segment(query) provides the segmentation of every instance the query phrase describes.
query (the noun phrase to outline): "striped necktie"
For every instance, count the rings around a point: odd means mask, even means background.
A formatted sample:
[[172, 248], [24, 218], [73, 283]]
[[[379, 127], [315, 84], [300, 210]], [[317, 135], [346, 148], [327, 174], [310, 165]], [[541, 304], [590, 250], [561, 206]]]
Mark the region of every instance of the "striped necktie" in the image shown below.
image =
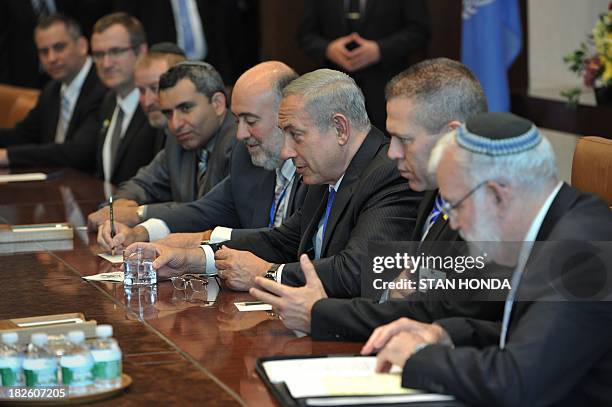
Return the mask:
[[198, 190], [200, 190], [205, 181], [205, 178], [209, 153], [205, 148], [199, 150], [197, 155], [198, 163], [197, 161], [198, 181]]
[[61, 101], [60, 112], [55, 138], [55, 143], [64, 143], [67, 129], [69, 124], [70, 118], [70, 106], [69, 101], [65, 94], [66, 93], [64, 89], [62, 89], [61, 94]]
[[444, 203], [444, 201], [438, 193], [435, 200], [434, 205], [430, 213], [426, 219], [423, 226], [422, 235], [422, 240], [425, 238], [430, 229], [439, 217], [441, 214], [441, 209]]

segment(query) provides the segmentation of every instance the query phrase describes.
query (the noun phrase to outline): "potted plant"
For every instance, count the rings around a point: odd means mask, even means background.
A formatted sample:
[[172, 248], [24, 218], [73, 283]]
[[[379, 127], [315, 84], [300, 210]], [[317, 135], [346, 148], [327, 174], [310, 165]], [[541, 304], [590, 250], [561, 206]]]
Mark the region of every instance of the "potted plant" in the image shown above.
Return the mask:
[[[585, 42], [581, 44], [579, 49], [563, 57], [564, 62], [568, 65], [569, 70], [582, 77], [584, 86], [594, 88], [596, 100], [598, 105], [608, 105], [612, 104], [612, 2], [609, 2], [608, 11], [600, 14], [595, 26]], [[577, 87], [561, 92], [561, 95], [566, 97], [570, 106], [577, 106], [581, 92], [581, 88]]]

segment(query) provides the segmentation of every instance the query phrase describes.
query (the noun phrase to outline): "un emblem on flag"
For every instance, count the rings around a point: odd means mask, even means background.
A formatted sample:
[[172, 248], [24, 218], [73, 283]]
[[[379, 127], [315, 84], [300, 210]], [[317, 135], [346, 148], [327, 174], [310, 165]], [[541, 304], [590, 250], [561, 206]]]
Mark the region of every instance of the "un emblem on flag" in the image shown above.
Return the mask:
[[465, 21], [470, 18], [477, 13], [477, 9], [491, 3], [496, 0], [463, 0], [463, 6], [462, 17]]

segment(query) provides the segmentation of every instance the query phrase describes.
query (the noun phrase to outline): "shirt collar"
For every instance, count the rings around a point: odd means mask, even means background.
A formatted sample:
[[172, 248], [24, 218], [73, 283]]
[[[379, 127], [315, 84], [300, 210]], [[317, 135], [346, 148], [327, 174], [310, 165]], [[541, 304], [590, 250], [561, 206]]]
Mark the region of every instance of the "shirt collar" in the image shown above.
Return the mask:
[[79, 72], [72, 81], [68, 84], [62, 83], [61, 87], [61, 91], [62, 95], [72, 102], [77, 98], [80, 93], [83, 84], [87, 76], [92, 65], [91, 57], [88, 56], [85, 62]]
[[337, 193], [345, 174], [344, 173], [334, 185], [330, 185], [330, 187], [334, 189]]
[[524, 242], [531, 242], [535, 241], [545, 217], [549, 210], [552, 204], [563, 184], [562, 182], [559, 182], [548, 197], [540, 209], [538, 213], [534, 219], [525, 237]]
[[283, 165], [279, 168], [276, 169], [276, 173], [277, 179], [280, 175], [287, 180], [291, 180], [294, 176], [296, 171], [296, 168], [292, 160], [293, 159], [288, 159], [284, 161]]
[[139, 90], [135, 87], [125, 98], [121, 98], [118, 94], [117, 97], [117, 103], [121, 108], [123, 112], [125, 117], [131, 117], [137, 108], [139, 101]]

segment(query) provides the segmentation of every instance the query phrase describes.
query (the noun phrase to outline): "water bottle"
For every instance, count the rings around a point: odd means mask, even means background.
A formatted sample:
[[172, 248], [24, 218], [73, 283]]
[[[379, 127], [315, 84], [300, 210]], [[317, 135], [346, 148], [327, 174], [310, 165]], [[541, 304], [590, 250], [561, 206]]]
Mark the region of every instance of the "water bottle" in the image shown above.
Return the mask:
[[121, 386], [122, 362], [122, 354], [116, 340], [112, 338], [113, 333], [113, 329], [111, 325], [100, 325], [96, 327], [96, 333], [97, 339], [90, 343], [90, 350], [94, 360], [94, 375], [96, 388], [101, 389], [115, 388]]
[[74, 395], [84, 394], [90, 392], [93, 388], [93, 377], [92, 373], [93, 365], [93, 359], [90, 352], [84, 342], [85, 336], [83, 331], [69, 331], [68, 336], [70, 346], [62, 356], [60, 360], [62, 379], [62, 383], [69, 386], [69, 394]]
[[24, 358], [23, 365], [23, 369], [25, 377], [25, 385], [31, 387], [49, 387], [57, 385], [57, 362], [54, 354], [46, 347], [48, 339], [46, 333], [36, 333], [31, 335], [31, 343]]
[[23, 355], [17, 346], [18, 338], [18, 334], [14, 332], [3, 333], [1, 337], [3, 345], [0, 348], [0, 385], [4, 387], [15, 386], [23, 386], [23, 372], [22, 368], [23, 362]]

